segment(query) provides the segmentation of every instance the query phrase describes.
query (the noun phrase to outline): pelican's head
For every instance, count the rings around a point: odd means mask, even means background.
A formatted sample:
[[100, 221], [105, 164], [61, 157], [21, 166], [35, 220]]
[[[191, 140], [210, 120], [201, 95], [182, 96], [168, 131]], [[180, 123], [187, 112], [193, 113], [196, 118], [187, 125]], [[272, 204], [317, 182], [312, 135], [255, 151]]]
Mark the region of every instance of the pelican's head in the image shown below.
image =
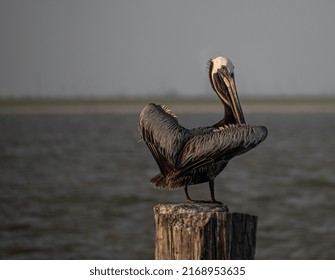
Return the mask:
[[209, 60], [209, 76], [212, 87], [219, 97], [224, 105], [225, 109], [225, 121], [229, 123], [245, 123], [243, 112], [240, 104], [236, 88], [234, 77], [234, 66], [230, 60], [226, 57], [217, 57], [217, 58]]

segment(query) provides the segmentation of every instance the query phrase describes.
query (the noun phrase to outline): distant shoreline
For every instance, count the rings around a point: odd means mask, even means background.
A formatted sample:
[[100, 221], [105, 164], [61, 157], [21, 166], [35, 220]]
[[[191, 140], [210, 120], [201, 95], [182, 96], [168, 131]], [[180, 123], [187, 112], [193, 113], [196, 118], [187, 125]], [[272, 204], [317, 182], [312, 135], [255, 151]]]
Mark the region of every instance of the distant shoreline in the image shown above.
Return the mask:
[[[104, 114], [113, 113], [117, 114], [128, 113], [139, 113], [147, 103], [152, 102], [159, 104], [165, 104], [173, 111], [178, 114], [185, 113], [221, 113], [223, 110], [222, 106], [217, 99], [192, 98], [170, 98], [141, 98], [133, 99], [129, 98], [99, 99], [0, 99], [0, 114], [95, 114]], [[296, 97], [292, 98], [240, 98], [244, 113], [335, 113], [335, 97], [308, 97], [300, 98]]]
[[[108, 105], [63, 105], [31, 106], [6, 106], [0, 107], [0, 114], [90, 114], [102, 114], [115, 113], [119, 114], [132, 113], [139, 113], [144, 106], [136, 105], [116, 105], [110, 104]], [[287, 105], [277, 104], [248, 104], [242, 107], [245, 113], [335, 113], [335, 104], [296, 104], [292, 105], [288, 104]], [[183, 113], [219, 113], [223, 111], [223, 108], [217, 105], [206, 104], [202, 105], [174, 105], [168, 106], [171, 110], [178, 114]]]

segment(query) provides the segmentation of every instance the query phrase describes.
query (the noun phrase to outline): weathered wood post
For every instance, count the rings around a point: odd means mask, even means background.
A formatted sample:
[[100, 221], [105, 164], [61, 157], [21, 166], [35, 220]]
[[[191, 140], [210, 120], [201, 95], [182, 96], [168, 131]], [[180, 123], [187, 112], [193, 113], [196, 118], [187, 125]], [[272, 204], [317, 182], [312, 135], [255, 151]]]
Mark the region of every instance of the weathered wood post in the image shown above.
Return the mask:
[[160, 260], [176, 260], [180, 259], [185, 260], [211, 260], [244, 259], [254, 259], [255, 255], [256, 243], [257, 216], [238, 213], [230, 213], [225, 206], [217, 204], [203, 203], [167, 203], [154, 206], [155, 225], [156, 229], [155, 246], [155, 259]]

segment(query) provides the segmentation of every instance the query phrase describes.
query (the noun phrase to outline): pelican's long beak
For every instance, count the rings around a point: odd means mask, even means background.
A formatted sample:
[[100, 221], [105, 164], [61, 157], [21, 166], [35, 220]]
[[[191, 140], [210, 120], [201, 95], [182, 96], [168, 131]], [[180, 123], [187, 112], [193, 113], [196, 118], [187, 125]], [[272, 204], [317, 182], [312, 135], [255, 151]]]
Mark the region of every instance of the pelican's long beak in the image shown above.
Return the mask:
[[229, 59], [222, 57], [217, 58], [209, 61], [209, 74], [211, 83], [214, 90], [217, 94], [221, 100], [225, 107], [225, 114], [232, 114], [234, 118], [236, 123], [245, 123], [245, 119], [243, 113], [240, 103], [236, 88], [233, 69], [233, 66]]

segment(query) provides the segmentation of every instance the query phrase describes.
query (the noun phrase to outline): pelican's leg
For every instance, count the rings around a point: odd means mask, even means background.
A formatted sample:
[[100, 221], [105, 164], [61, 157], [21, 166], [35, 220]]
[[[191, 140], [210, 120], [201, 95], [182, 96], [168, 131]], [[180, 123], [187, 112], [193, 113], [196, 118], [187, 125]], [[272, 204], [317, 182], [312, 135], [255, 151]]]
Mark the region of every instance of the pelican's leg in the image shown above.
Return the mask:
[[[186, 197], [186, 202], [195, 203], [204, 203], [213, 202], [213, 201], [197, 200], [195, 200], [191, 199], [188, 193], [188, 188], [187, 184], [184, 188], [185, 193]], [[215, 201], [215, 203], [219, 203], [221, 202]]]
[[203, 203], [207, 201], [201, 200], [195, 200], [191, 199], [188, 193], [188, 188], [187, 184], [184, 188], [185, 193], [186, 197], [186, 202], [195, 203]]
[[209, 186], [211, 198], [210, 202], [213, 203], [218, 203], [222, 204], [222, 202], [218, 201], [215, 199], [214, 186], [214, 180], [209, 180]]
[[189, 186], [185, 185], [184, 189], [186, 197], [186, 201], [189, 202], [193, 202], [193, 201], [190, 197], [188, 193], [188, 187]]

